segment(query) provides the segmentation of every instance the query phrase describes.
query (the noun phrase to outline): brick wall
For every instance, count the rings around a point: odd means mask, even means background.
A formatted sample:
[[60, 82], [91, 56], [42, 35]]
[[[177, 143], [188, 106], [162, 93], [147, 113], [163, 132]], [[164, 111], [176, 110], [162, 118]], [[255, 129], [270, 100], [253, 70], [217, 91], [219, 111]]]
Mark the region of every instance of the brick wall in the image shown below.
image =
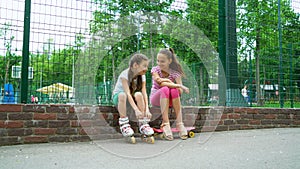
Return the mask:
[[[98, 139], [121, 138], [118, 127], [118, 112], [114, 107], [104, 106], [82, 106], [60, 105], [52, 105], [10, 104], [0, 106], [0, 145], [5, 145], [54, 142], [87, 141]], [[184, 107], [183, 112], [183, 118], [186, 126], [196, 126], [196, 132], [224, 131], [233, 130], [256, 129], [282, 127], [300, 127], [300, 109], [270, 109], [248, 108], [198, 107]], [[161, 122], [161, 118], [159, 108], [150, 108], [153, 115], [151, 126], [158, 127]], [[131, 124], [137, 133], [138, 129], [133, 114], [129, 114], [130, 119], [132, 119]], [[170, 116], [171, 122], [174, 122], [175, 114], [171, 109]]]

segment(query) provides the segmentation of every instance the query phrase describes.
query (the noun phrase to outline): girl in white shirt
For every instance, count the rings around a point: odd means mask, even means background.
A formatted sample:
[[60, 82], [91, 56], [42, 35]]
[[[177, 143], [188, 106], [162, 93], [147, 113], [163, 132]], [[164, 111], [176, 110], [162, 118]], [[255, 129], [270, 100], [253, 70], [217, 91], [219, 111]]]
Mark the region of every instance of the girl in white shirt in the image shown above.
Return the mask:
[[[119, 76], [117, 82], [113, 91], [113, 102], [117, 107], [120, 116], [119, 121], [120, 129], [123, 136], [132, 137], [134, 133], [129, 123], [128, 117], [126, 113], [128, 108], [127, 107], [127, 101], [131, 107], [134, 111], [137, 119], [142, 119], [146, 118], [150, 120], [152, 116], [149, 110], [148, 103], [148, 97], [146, 91], [146, 77], [145, 75], [148, 69], [149, 60], [145, 55], [141, 54], [134, 54], [130, 60], [129, 64], [129, 68], [125, 69]], [[139, 123], [139, 131], [143, 134], [148, 135], [152, 135], [154, 132], [147, 122], [144, 121], [143, 123]]]

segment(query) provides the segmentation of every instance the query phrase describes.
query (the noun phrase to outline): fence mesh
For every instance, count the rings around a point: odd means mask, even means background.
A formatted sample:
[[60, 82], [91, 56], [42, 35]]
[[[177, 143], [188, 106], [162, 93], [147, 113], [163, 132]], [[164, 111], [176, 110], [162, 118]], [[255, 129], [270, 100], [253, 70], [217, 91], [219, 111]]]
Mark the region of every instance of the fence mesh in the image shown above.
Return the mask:
[[[225, 6], [219, 7], [221, 1], [204, 2], [191, 0], [152, 1], [90, 0], [43, 1], [39, 0], [31, 0], [30, 27], [28, 83], [27, 103], [45, 103], [90, 104], [111, 105], [112, 91], [119, 72], [127, 67], [129, 57], [136, 52], [145, 53], [151, 60], [149, 69], [156, 64], [156, 54], [160, 48], [170, 47], [174, 48], [180, 62], [183, 66], [187, 77], [183, 81], [190, 89], [192, 93], [182, 95], [182, 104], [200, 106], [218, 104], [220, 95], [220, 88], [224, 86], [227, 92], [226, 102], [236, 102], [228, 105], [270, 107], [295, 107], [300, 108], [300, 22], [299, 18], [300, 8], [300, 2], [295, 0], [281, 0], [280, 6], [277, 0], [259, 1], [240, 0], [223, 1]], [[21, 74], [24, 26], [25, 3], [30, 2], [23, 0], [0, 1], [0, 67], [1, 103], [20, 103], [22, 83]], [[219, 82], [220, 70], [218, 56], [220, 50], [220, 39], [225, 39], [226, 56], [223, 61], [224, 74], [231, 77], [226, 77], [226, 82]], [[147, 74], [147, 88], [149, 93], [151, 86], [151, 74], [149, 70]], [[247, 85], [246, 95], [244, 99], [241, 91]], [[220, 27], [224, 28], [224, 37], [220, 36]], [[225, 18], [224, 26], [219, 22], [221, 17]], [[224, 9], [224, 16], [220, 16], [220, 10]]]

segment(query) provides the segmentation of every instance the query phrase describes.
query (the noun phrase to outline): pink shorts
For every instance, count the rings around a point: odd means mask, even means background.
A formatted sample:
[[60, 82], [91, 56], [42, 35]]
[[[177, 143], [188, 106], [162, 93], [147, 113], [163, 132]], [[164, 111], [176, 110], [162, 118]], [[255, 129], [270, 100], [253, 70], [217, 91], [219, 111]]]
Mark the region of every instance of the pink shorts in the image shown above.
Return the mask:
[[158, 90], [150, 97], [150, 101], [153, 106], [160, 106], [160, 99], [165, 98], [169, 98], [169, 107], [172, 107], [172, 99], [178, 98], [180, 96], [179, 94], [179, 90], [176, 88], [170, 88], [165, 86], [163, 87]]

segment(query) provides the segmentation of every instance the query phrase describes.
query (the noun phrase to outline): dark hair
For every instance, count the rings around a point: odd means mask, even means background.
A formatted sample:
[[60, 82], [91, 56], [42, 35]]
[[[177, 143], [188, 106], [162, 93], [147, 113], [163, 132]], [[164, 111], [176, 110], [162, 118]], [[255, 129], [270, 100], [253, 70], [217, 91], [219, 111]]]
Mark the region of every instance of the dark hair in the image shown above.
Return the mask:
[[169, 67], [174, 70], [178, 71], [182, 76], [185, 76], [184, 72], [178, 60], [177, 59], [177, 58], [173, 49], [171, 48], [164, 48], [166, 49], [161, 49], [159, 52], [159, 53], [167, 56], [169, 58], [167, 59], [172, 59], [172, 61]]
[[142, 87], [142, 75], [138, 75], [137, 78], [137, 82], [135, 85], [134, 80], [134, 75], [131, 69], [133, 67], [134, 63], [137, 63], [138, 65], [143, 61], [148, 61], [148, 57], [142, 54], [138, 53], [137, 53], [133, 55], [130, 60], [129, 63], [128, 79], [129, 87], [131, 95], [132, 95], [137, 91], [141, 91]]

